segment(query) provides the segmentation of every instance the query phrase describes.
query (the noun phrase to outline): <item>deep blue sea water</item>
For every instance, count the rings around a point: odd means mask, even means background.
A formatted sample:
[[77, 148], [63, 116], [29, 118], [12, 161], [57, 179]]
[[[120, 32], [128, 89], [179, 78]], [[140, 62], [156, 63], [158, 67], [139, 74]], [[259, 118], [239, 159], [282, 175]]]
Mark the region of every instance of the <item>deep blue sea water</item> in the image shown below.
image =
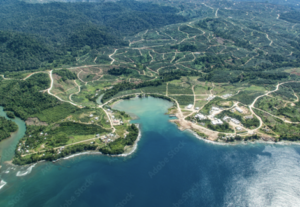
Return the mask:
[[169, 117], [164, 114], [171, 105], [167, 102], [159, 99], [148, 98], [125, 101], [117, 104], [116, 108], [136, 115], [140, 118], [133, 122], [141, 124], [142, 136], [135, 153], [128, 157], [108, 157], [100, 155], [83, 155], [52, 163], [40, 163], [35, 166], [30, 173], [24, 176], [15, 176], [20, 169], [11, 169], [9, 173], [4, 173], [8, 166], [4, 165], [1, 171], [1, 178], [7, 183], [0, 191], [0, 206], [37, 207], [43, 206], [50, 207], [144, 207], [158, 207], [185, 206], [189, 207], [212, 206], [300, 206], [300, 147], [296, 145], [289, 145], [285, 146], [268, 144], [226, 145], [217, 145], [198, 139], [189, 132], [178, 130], [176, 125], [169, 122]]

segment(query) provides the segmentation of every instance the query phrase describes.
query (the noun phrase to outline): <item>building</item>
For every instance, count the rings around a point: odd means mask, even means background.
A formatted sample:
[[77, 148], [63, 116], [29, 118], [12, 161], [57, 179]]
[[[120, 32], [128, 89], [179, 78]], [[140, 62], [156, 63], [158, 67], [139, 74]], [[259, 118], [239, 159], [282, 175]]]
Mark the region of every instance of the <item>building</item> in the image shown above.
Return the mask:
[[224, 116], [223, 119], [225, 121], [230, 121], [234, 123], [235, 124], [239, 125], [240, 123], [240, 121], [234, 118], [232, 118], [228, 116]]
[[190, 104], [185, 108], [190, 109], [193, 107], [193, 104]]
[[228, 116], [224, 116], [223, 119], [223, 121], [230, 121], [231, 119], [232, 118]]
[[243, 110], [241, 108], [237, 107], [235, 107], [236, 111], [240, 112], [238, 113], [243, 113]]
[[195, 110], [199, 110], [201, 108], [197, 107], [196, 106]]
[[91, 113], [89, 117], [93, 117], [93, 113], [92, 115]]
[[212, 106], [211, 111], [217, 111], [221, 110], [221, 109], [217, 107], [213, 107]]
[[220, 108], [216, 107], [212, 107], [210, 111], [210, 114], [214, 113], [212, 112], [217, 112], [221, 110]]
[[222, 125], [223, 123], [220, 119], [216, 119], [211, 122], [213, 125]]
[[198, 118], [199, 120], [203, 120], [208, 118], [204, 115], [200, 113], [198, 114], [197, 115], [196, 113], [195, 118]]
[[231, 118], [231, 121], [236, 124], [240, 124], [240, 121], [234, 118]]
[[213, 95], [211, 96], [210, 96], [205, 100], [209, 101], [214, 99], [216, 97]]
[[228, 98], [232, 96], [232, 94], [225, 94], [221, 97], [226, 98]]
[[254, 117], [251, 115], [243, 117], [246, 119], [252, 119]]

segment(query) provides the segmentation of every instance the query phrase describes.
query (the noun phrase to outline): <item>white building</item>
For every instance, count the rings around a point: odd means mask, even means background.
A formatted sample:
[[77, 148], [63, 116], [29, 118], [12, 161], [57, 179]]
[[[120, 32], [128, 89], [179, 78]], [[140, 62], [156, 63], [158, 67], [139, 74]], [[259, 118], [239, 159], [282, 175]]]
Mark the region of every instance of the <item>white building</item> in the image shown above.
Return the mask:
[[209, 101], [214, 99], [216, 97], [213, 95], [211, 95], [205, 100]]
[[254, 117], [251, 115], [243, 117], [246, 119], [252, 119]]
[[240, 127], [236, 127], [237, 132], [238, 131], [242, 131], [242, 128]]
[[226, 98], [228, 98], [232, 96], [232, 94], [225, 94], [221, 97]]
[[197, 107], [196, 106], [195, 110], [199, 110], [201, 108]]
[[93, 117], [93, 113], [92, 115], [91, 113], [89, 117]]
[[239, 125], [240, 123], [240, 121], [234, 118], [232, 118], [228, 116], [224, 116], [223, 119], [225, 121], [231, 121], [236, 124]]
[[221, 109], [217, 107], [213, 107], [212, 106], [211, 111], [217, 111], [221, 110]]
[[240, 124], [240, 121], [234, 118], [231, 118], [231, 121], [236, 124]]
[[200, 113], [198, 114], [197, 115], [196, 113], [195, 118], [198, 118], [199, 120], [203, 120], [208, 118], [204, 115]]
[[243, 110], [241, 108], [237, 107], [234, 108], [240, 113], [243, 113]]
[[95, 117], [95, 120], [98, 120], [99, 118], [100, 117]]
[[193, 104], [190, 104], [185, 108], [190, 109], [193, 107]]
[[231, 119], [232, 118], [228, 116], [224, 116], [223, 119], [225, 121], [230, 121]]
[[217, 120], [213, 120], [211, 123], [214, 125], [220, 125], [224, 123], [219, 119], [215, 119]]

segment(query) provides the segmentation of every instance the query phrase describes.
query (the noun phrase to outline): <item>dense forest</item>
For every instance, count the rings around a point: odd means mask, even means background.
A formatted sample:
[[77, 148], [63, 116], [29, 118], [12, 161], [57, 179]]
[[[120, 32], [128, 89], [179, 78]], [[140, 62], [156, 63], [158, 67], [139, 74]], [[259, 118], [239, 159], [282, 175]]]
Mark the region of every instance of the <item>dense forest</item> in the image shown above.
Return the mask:
[[289, 22], [296, 23], [300, 23], [300, 12], [296, 11], [290, 11], [292, 12], [287, 12], [280, 15], [280, 19], [282, 19]]
[[34, 114], [39, 113], [43, 110], [62, 104], [54, 97], [50, 96], [46, 93], [39, 92], [48, 88], [50, 84], [50, 80], [47, 74], [41, 73], [32, 76], [25, 81], [18, 81], [14, 80], [8, 81], [2, 81], [0, 87], [0, 105], [4, 107], [6, 111], [7, 110], [12, 111], [16, 114], [15, 115], [25, 120], [29, 117]]
[[132, 73], [134, 71], [124, 68], [120, 68], [118, 69], [115, 68], [108, 70], [108, 73], [111, 75], [119, 76], [122, 75], [128, 75]]
[[25, 70], [36, 69], [40, 67], [41, 62], [48, 61], [52, 61], [57, 55], [54, 50], [49, 47], [44, 43], [32, 36], [24, 34], [17, 32], [12, 32], [0, 31], [0, 72], [8, 71], [21, 70]]
[[62, 70], [55, 70], [54, 69], [53, 74], [56, 74], [61, 77], [62, 81], [70, 80], [74, 80], [78, 78], [77, 77], [75, 73], [70, 71], [71, 70], [64, 69], [60, 69]]
[[15, 132], [18, 128], [18, 127], [13, 121], [5, 119], [4, 117], [0, 117], [0, 141], [2, 141], [4, 139], [8, 138], [10, 135], [10, 133]]
[[0, 72], [25, 70], [43, 68], [50, 68], [57, 67], [61, 65], [70, 65], [75, 62], [75, 57], [77, 57], [77, 51], [86, 46], [91, 49], [96, 49], [105, 46], [123, 46], [128, 45], [128, 42], [122, 40], [124, 36], [135, 34], [144, 30], [185, 21], [184, 17], [176, 14], [177, 10], [175, 8], [148, 3], [137, 2], [128, 0], [118, 2], [94, 3], [71, 3], [30, 4], [17, 0], [2, 0], [0, 3], [1, 10], [0, 11], [0, 49]]

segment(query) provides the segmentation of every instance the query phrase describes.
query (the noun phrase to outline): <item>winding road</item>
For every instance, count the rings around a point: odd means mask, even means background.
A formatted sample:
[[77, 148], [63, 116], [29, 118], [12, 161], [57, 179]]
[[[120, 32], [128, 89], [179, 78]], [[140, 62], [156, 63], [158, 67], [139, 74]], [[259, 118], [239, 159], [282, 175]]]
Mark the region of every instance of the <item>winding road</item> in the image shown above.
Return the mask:
[[109, 56], [110, 60], [111, 58], [112, 60], [110, 64], [112, 65], [115, 61], [115, 59], [111, 57], [117, 52], [118, 49], [116, 49], [115, 48], [114, 53], [110, 54]]
[[[259, 119], [260, 123], [259, 127], [255, 128], [257, 129], [250, 130], [253, 132], [261, 128], [263, 124], [263, 122], [261, 118], [261, 117], [254, 113], [253, 108], [257, 109], [254, 106], [257, 100], [260, 98], [268, 95], [279, 90], [279, 86], [287, 83], [296, 82], [300, 82], [298, 81], [289, 81], [287, 82], [279, 83], [276, 85], [276, 89], [272, 91], [270, 91], [266, 93], [255, 98], [251, 105], [249, 105], [249, 108], [252, 114], [253, 114]], [[289, 123], [288, 121], [284, 120], [285, 122]], [[267, 112], [266, 112], [264, 113], [269, 113]], [[273, 114], [272, 116], [274, 116]]]
[[53, 70], [52, 69], [49, 73], [49, 75], [51, 82], [50, 87], [51, 88], [47, 89], [48, 94], [52, 96], [53, 96], [59, 100], [63, 102], [66, 102], [78, 107], [80, 107], [80, 106], [70, 101], [67, 101], [63, 100], [59, 97], [54, 94], [51, 93], [51, 89], [52, 91], [54, 81], [52, 75]]

